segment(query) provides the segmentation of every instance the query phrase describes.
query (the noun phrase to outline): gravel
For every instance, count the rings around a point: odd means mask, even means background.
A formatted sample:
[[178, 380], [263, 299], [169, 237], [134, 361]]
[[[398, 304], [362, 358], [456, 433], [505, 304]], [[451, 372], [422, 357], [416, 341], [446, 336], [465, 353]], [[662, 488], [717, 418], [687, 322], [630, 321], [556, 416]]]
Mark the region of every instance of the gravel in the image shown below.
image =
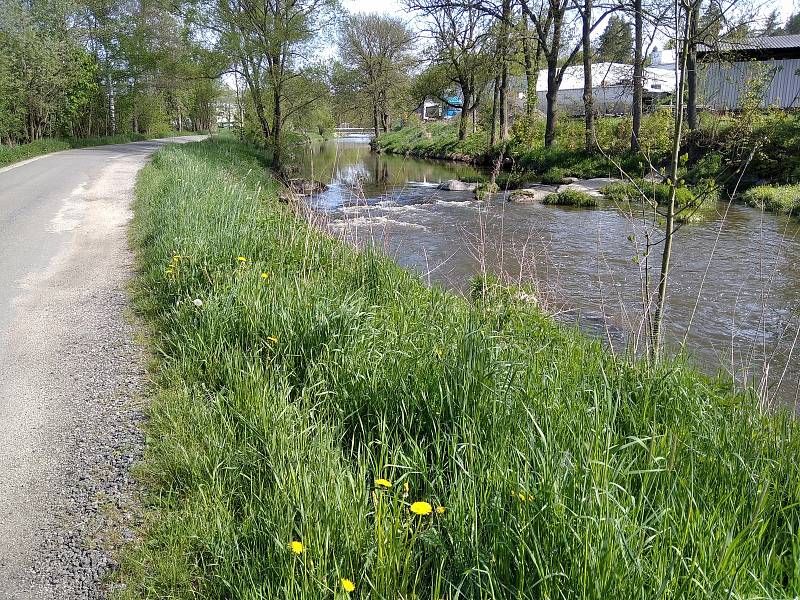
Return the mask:
[[36, 212], [41, 199], [33, 197], [30, 218], [25, 221], [25, 243], [30, 243], [32, 219], [46, 215], [41, 225], [42, 247], [58, 242], [45, 263], [13, 282], [15, 289], [0, 337], [0, 599], [88, 600], [108, 597], [120, 548], [135, 538], [140, 519], [131, 467], [140, 459], [144, 445], [142, 429], [145, 376], [144, 350], [138, 342], [127, 289], [133, 270], [133, 257], [128, 246], [127, 227], [131, 217], [130, 205], [136, 175], [159, 142], [109, 147], [95, 152], [69, 151], [24, 166], [32, 171], [16, 181], [31, 179], [31, 195], [43, 194], [42, 181], [57, 187], [47, 176], [54, 160], [73, 160], [85, 182], [54, 197], [54, 210]]

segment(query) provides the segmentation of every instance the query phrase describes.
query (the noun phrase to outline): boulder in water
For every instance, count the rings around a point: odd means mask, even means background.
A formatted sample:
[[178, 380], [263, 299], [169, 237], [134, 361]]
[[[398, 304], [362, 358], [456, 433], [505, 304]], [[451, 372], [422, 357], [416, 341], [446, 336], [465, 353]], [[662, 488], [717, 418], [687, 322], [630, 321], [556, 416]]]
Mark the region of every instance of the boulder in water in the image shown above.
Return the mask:
[[454, 179], [448, 181], [440, 183], [438, 187], [439, 190], [452, 191], [476, 191], [478, 184], [476, 183], [469, 183]]
[[526, 204], [531, 204], [538, 203], [554, 193], [556, 190], [549, 186], [543, 186], [539, 187], [521, 189], [513, 191], [508, 197], [508, 201], [515, 203]]

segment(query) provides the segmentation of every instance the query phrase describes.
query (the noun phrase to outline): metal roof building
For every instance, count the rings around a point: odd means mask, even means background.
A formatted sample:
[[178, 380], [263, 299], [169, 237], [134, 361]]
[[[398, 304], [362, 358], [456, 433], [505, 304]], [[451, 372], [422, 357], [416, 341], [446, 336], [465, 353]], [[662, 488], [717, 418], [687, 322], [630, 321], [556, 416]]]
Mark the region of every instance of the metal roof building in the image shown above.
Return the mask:
[[[592, 64], [593, 93], [595, 110], [600, 114], [622, 114], [630, 112], [633, 99], [633, 66], [628, 64], [603, 62]], [[566, 67], [559, 90], [557, 100], [559, 108], [572, 115], [581, 115], [584, 111], [583, 95], [584, 73], [582, 65]], [[673, 94], [676, 88], [676, 71], [657, 67], [645, 67], [644, 76], [644, 100], [646, 105], [656, 99]], [[547, 70], [542, 70], [537, 80], [538, 107], [543, 110], [546, 105], [547, 79]]]
[[700, 64], [700, 104], [711, 110], [740, 110], [748, 98], [755, 98], [761, 107], [795, 108], [800, 107], [800, 35], [787, 35], [722, 42], [712, 47], [702, 47], [697, 51]]

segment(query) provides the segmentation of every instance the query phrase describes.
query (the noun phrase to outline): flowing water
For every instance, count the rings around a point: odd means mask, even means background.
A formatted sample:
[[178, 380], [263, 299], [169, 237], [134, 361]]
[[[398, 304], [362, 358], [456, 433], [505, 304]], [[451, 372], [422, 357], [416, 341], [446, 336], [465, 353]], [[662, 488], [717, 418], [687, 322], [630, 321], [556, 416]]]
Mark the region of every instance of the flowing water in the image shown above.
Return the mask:
[[[367, 138], [346, 138], [306, 147], [303, 159], [303, 176], [328, 183], [329, 189], [311, 200], [312, 208], [324, 214], [331, 230], [356, 243], [377, 243], [400, 264], [418, 271], [425, 281], [460, 291], [468, 290], [470, 279], [483, 271], [501, 273], [532, 288], [543, 307], [560, 319], [577, 321], [585, 329], [607, 340], [615, 348], [642, 346], [642, 248], [643, 218], [609, 202], [592, 210], [507, 202], [503, 193], [486, 202], [477, 201], [473, 193], [441, 191], [435, 188], [441, 182], [480, 174], [468, 165], [370, 153]], [[800, 370], [800, 220], [777, 216], [741, 205], [720, 202], [716, 214], [702, 223], [685, 225], [676, 235], [665, 329], [668, 342], [675, 349], [685, 341], [685, 349], [695, 363], [709, 373], [728, 372], [738, 383], [756, 385], [765, 401], [798, 405]], [[651, 252], [656, 280], [661, 248]]]

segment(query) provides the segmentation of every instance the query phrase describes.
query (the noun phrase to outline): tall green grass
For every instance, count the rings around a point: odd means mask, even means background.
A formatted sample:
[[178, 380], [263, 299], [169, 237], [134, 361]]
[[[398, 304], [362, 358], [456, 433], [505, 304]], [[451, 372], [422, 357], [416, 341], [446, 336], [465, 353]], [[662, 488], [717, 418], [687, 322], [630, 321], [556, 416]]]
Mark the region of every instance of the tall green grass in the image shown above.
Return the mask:
[[127, 133], [101, 137], [83, 138], [72, 138], [64, 139], [48, 138], [29, 143], [10, 146], [0, 144], [0, 167], [45, 154], [69, 149], [141, 141], [152, 139], [173, 137], [184, 135], [196, 135], [196, 132], [162, 132], [152, 135]]
[[777, 213], [797, 216], [800, 215], [800, 184], [779, 186], [763, 185], [756, 186], [749, 189], [741, 195], [745, 203], [759, 209]]
[[[229, 139], [164, 148], [140, 175], [133, 233], [140, 264], [136, 301], [152, 327], [155, 383], [142, 476], [148, 487], [148, 517], [140, 541], [123, 558], [121, 598], [318, 599], [347, 597], [342, 578], [356, 584], [351, 597], [381, 599], [597, 598], [785, 598], [800, 594], [800, 485], [798, 428], [790, 416], [759, 414], [749, 397], [734, 395], [676, 362], [653, 370], [613, 357], [596, 341], [557, 325], [495, 282], [479, 279], [469, 300], [429, 287], [376, 252], [359, 252], [320, 233], [275, 201], [275, 186], [251, 150]], [[432, 515], [416, 515], [409, 507], [420, 500], [431, 504]], [[374, 483], [380, 477], [393, 483], [387, 490]], [[303, 543], [300, 555], [288, 546], [294, 541]]]

